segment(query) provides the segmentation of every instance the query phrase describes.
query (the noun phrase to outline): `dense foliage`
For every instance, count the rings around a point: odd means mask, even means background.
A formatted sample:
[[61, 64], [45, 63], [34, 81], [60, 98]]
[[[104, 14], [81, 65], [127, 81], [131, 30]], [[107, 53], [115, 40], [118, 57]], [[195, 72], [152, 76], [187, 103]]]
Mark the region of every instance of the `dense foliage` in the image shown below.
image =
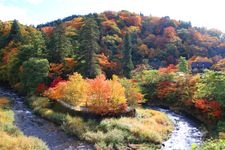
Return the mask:
[[100, 75], [93, 79], [83, 79], [81, 75], [76, 73], [69, 77], [69, 81], [64, 81], [62, 80], [55, 85], [56, 79], [53, 81], [51, 85], [54, 85], [44, 92], [44, 95], [54, 100], [61, 100], [76, 107], [84, 107], [88, 108], [92, 112], [99, 114], [112, 114], [126, 111], [128, 106], [134, 107], [141, 103], [143, 99], [143, 96], [138, 85], [136, 85], [131, 81], [127, 79], [119, 79], [116, 75], [110, 80], [106, 80], [106, 77], [104, 75]]
[[[0, 22], [0, 81], [7, 81], [13, 86], [19, 89], [23, 89], [30, 85], [32, 89], [38, 84], [33, 85], [23, 79], [23, 67], [30, 58], [40, 59], [47, 59], [50, 64], [48, 77], [42, 79], [46, 84], [58, 77], [66, 78], [75, 71], [80, 72], [83, 76], [92, 78], [101, 73], [105, 73], [107, 78], [111, 78], [113, 74], [121, 75], [130, 78], [132, 70], [139, 65], [143, 64], [155, 68], [165, 67], [171, 64], [177, 64], [179, 61], [179, 70], [183, 72], [188, 72], [187, 63], [183, 60], [190, 59], [190, 62], [197, 61], [207, 61], [202, 57], [208, 57], [209, 62], [214, 63], [213, 67], [217, 70], [224, 70], [222, 66], [225, 49], [225, 42], [223, 33], [215, 29], [207, 30], [203, 28], [192, 27], [190, 22], [178, 21], [165, 17], [160, 18], [151, 16], [145, 16], [125, 11], [114, 12], [109, 11], [98, 14], [91, 14], [83, 16], [72, 16], [42, 25], [40, 25], [36, 28], [19, 24], [16, 20], [9, 22]], [[30, 92], [35, 90], [28, 90]]]

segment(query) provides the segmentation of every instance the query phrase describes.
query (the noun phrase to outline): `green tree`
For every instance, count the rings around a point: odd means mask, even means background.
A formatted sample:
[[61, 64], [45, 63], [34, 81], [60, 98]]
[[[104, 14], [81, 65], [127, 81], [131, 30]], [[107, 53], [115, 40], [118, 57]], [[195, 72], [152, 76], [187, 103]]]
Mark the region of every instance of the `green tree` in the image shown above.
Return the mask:
[[202, 75], [199, 83], [197, 83], [197, 90], [195, 94], [195, 97], [198, 98], [205, 98], [211, 100], [216, 100], [221, 104], [224, 106], [225, 106], [225, 96], [224, 92], [225, 86], [225, 73], [221, 72], [216, 72], [207, 70], [203, 75]]
[[48, 50], [47, 55], [50, 62], [63, 62], [63, 61], [65, 57], [69, 57], [73, 56], [73, 54], [72, 45], [70, 40], [66, 35], [66, 30], [63, 24], [59, 24], [54, 30], [48, 46]]
[[123, 73], [125, 77], [130, 78], [131, 76], [131, 70], [135, 68], [134, 67], [132, 60], [132, 46], [130, 36], [131, 35], [127, 34], [125, 36], [123, 48], [123, 58], [122, 62], [123, 66]]
[[14, 20], [12, 24], [12, 26], [9, 34], [7, 40], [7, 42], [9, 42], [13, 40], [16, 42], [21, 42], [23, 38], [21, 32], [19, 22], [16, 20]]
[[21, 47], [19, 52], [18, 53], [18, 58], [20, 62], [23, 62], [27, 60], [32, 57], [41, 58], [45, 56], [44, 52], [46, 51], [46, 47], [44, 39], [41, 32], [39, 31], [30, 31], [30, 33], [29, 35], [25, 37], [26, 41], [26, 44], [25, 44]]
[[49, 64], [48, 60], [47, 59], [31, 58], [30, 59], [24, 62], [22, 66], [23, 66], [23, 71], [21, 75], [21, 79], [23, 86], [24, 89], [26, 93], [31, 93], [35, 92], [35, 88], [36, 89], [38, 84], [42, 82], [44, 82], [45, 78], [48, 76]]
[[96, 75], [100, 74], [100, 68], [98, 62], [96, 53], [98, 53], [100, 48], [99, 45], [98, 40], [99, 42], [99, 29], [96, 22], [93, 18], [86, 18], [86, 19], [83, 26], [82, 26], [80, 34], [80, 47], [79, 56], [80, 56], [78, 59], [80, 63], [79, 68], [84, 75], [85, 75], [92, 78], [98, 76]]
[[188, 63], [186, 59], [184, 58], [186, 57], [180, 57], [178, 65], [179, 71], [182, 72], [186, 73], [190, 70], [188, 68]]
[[11, 56], [11, 58], [8, 63], [7, 66], [7, 74], [10, 85], [14, 86], [15, 84], [20, 82], [20, 80], [19, 75], [14, 75], [20, 73], [20, 67], [23, 63], [25, 61], [32, 57], [37, 58], [42, 58], [43, 56], [43, 52], [45, 49], [45, 43], [43, 38], [41, 34], [42, 33], [33, 29], [35, 28], [30, 27], [26, 29], [29, 31], [29, 34], [24, 37], [24, 43], [21, 47], [17, 48], [19, 49], [18, 54], [17, 53]]

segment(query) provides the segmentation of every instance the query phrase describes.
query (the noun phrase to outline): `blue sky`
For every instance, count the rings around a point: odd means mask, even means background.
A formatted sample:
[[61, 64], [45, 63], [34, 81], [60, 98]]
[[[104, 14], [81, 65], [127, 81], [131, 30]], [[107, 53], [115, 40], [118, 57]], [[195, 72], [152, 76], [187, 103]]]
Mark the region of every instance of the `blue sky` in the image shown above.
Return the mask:
[[106, 10], [114, 10], [112, 11], [127, 10], [133, 12], [140, 13], [140, 12], [146, 15], [150, 15], [162, 17], [163, 16], [169, 16], [174, 19], [187, 21], [191, 21], [194, 26], [197, 26], [211, 28], [216, 28], [224, 32], [225, 32], [225, 10], [224, 8], [225, 4], [225, 0], [0, 0], [0, 20], [4, 20], [3, 21], [16, 19], [25, 24], [31, 24], [35, 25], [46, 22], [54, 20], [59, 18], [63, 18], [75, 14], [86, 14], [96, 12], [102, 12]]

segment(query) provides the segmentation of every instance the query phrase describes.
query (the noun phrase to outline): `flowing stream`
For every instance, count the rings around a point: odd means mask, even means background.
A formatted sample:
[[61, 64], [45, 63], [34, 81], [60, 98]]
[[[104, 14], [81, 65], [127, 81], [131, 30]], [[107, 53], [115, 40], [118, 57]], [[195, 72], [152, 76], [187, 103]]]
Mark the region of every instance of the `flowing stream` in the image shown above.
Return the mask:
[[[15, 124], [25, 135], [38, 137], [44, 141], [48, 145], [51, 150], [90, 150], [94, 149], [92, 145], [88, 144], [77, 139], [73, 137], [66, 135], [59, 127], [52, 123], [34, 114], [24, 103], [25, 98], [18, 95], [10, 90], [0, 87], [0, 96], [5, 96], [10, 98], [13, 102], [13, 110], [15, 114]], [[162, 150], [191, 150], [191, 144], [194, 143], [198, 144], [202, 142], [203, 134], [199, 128], [199, 124], [190, 119], [184, 115], [177, 114], [170, 110], [156, 107], [152, 108], [153, 109], [166, 113], [170, 119], [174, 122], [175, 128], [171, 135], [169, 139], [163, 143]]]
[[71, 136], [66, 135], [59, 127], [52, 123], [34, 114], [24, 103], [24, 97], [19, 96], [15, 93], [10, 90], [5, 89], [0, 87], [0, 96], [5, 96], [10, 98], [13, 102], [13, 110], [15, 114], [15, 124], [25, 135], [38, 137], [39, 138], [43, 140], [48, 146], [50, 150], [92, 150], [93, 146], [84, 142], [80, 141], [77, 139]]
[[204, 134], [203, 133], [201, 128], [200, 130], [200, 124], [184, 115], [176, 113], [168, 109], [165, 109], [157, 107], [153, 107], [152, 109], [153, 109], [166, 113], [169, 118], [173, 121], [174, 125], [174, 130], [171, 134], [170, 138], [166, 141], [163, 143], [162, 150], [191, 150], [191, 145], [194, 143], [198, 145], [202, 142]]

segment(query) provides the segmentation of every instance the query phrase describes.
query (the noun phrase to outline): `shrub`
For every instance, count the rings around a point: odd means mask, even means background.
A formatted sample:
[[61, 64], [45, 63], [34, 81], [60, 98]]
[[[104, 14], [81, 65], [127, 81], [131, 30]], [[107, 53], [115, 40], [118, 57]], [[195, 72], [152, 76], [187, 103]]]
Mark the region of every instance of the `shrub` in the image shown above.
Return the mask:
[[210, 101], [203, 99], [198, 99], [193, 101], [195, 102], [195, 107], [201, 110], [202, 112], [207, 114], [209, 118], [211, 118], [220, 119], [222, 114], [222, 110], [220, 104], [216, 101]]
[[225, 132], [225, 121], [219, 121], [217, 125], [218, 126], [218, 130], [221, 132]]
[[197, 84], [197, 90], [195, 94], [195, 98], [199, 99], [204, 98], [202, 99], [214, 100], [218, 101], [222, 106], [225, 106], [225, 100], [224, 102], [225, 96], [224, 92], [225, 86], [225, 73], [223, 72], [206, 71], [201, 77], [199, 82]]
[[32, 102], [30, 102], [32, 108], [37, 108], [35, 109], [40, 108], [48, 108], [50, 105], [51, 104], [49, 99], [45, 97], [39, 97], [33, 96], [28, 99]]
[[125, 89], [125, 93], [128, 105], [128, 106], [132, 107], [136, 107], [141, 103], [143, 102], [143, 97], [144, 97], [142, 93], [141, 94], [141, 90], [136, 80], [131, 80], [124, 78], [120, 79], [119, 81]]
[[216, 139], [214, 140], [208, 140], [204, 142], [204, 143], [200, 145], [199, 149], [204, 150], [221, 150], [225, 149], [225, 140], [223, 139]]
[[55, 87], [50, 88], [44, 92], [44, 95], [51, 99], [56, 100], [58, 100], [64, 97], [65, 94], [64, 91], [65, 88], [67, 83], [64, 81], [59, 82]]
[[176, 99], [177, 95], [177, 89], [176, 84], [175, 82], [165, 81], [161, 81], [163, 82], [159, 82], [157, 86], [156, 93], [157, 91], [157, 97], [160, 99], [165, 99], [170, 101], [174, 101]]
[[97, 114], [106, 114], [111, 113], [122, 112], [126, 110], [127, 109], [127, 105], [125, 95], [125, 90], [120, 83], [119, 83], [117, 78], [112, 78], [114, 79], [107, 81], [104, 75], [100, 75], [94, 79], [89, 79], [88, 82], [89, 86], [88, 95], [88, 106], [91, 111]]

